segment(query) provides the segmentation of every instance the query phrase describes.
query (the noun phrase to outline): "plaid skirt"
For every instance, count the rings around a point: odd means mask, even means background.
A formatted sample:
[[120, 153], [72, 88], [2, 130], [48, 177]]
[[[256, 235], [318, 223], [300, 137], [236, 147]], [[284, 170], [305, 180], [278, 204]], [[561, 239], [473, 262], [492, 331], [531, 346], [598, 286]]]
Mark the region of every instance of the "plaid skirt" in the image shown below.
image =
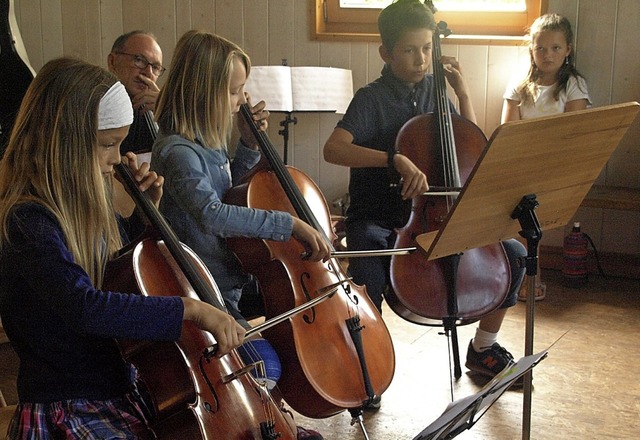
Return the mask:
[[43, 404], [39, 403], [19, 403], [8, 428], [7, 435], [7, 440], [45, 440], [98, 439], [102, 440], [111, 439], [129, 439], [144, 440], [156, 438], [149, 426], [147, 407], [136, 387], [134, 391], [118, 398], [98, 401], [96, 400], [78, 399]]

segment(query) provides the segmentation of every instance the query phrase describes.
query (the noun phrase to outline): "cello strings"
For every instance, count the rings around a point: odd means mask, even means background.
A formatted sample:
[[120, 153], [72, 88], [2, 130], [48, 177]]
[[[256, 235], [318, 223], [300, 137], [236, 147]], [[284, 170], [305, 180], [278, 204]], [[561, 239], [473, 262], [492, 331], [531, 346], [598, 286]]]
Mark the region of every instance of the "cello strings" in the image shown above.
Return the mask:
[[[332, 243], [314, 215], [302, 194], [300, 189], [270, 143], [265, 133], [258, 130], [249, 109], [248, 105], [244, 104], [241, 108], [241, 113], [259, 144], [264, 157], [269, 161], [272, 171], [282, 187], [299, 218], [307, 223], [321, 233], [327, 244], [333, 248]], [[359, 300], [347, 282], [345, 276], [337, 270], [340, 266], [333, 258], [328, 261], [319, 263], [325, 265], [325, 269], [329, 270], [332, 276], [337, 276], [343, 291], [347, 296], [347, 309], [349, 318], [347, 322], [353, 322], [356, 327], [348, 328], [353, 344], [361, 340], [353, 335], [365, 327], [359, 325]], [[366, 362], [361, 355], [362, 350], [356, 349], [358, 355], [360, 367], [366, 383], [370, 383], [366, 366]], [[366, 389], [368, 396], [372, 397], [373, 393]], [[353, 319], [354, 314], [358, 319]]]
[[[269, 163], [277, 177], [299, 218], [304, 221], [318, 231], [323, 237], [326, 243], [330, 246], [332, 251], [335, 251], [333, 244], [307, 203], [304, 197], [284, 163], [279, 157], [267, 134], [263, 131], [259, 130], [254, 121], [248, 104], [243, 104], [240, 109], [241, 114], [245, 119], [259, 144], [261, 151], [266, 156]], [[328, 270], [337, 276], [338, 280], [342, 282], [347, 282], [348, 278], [342, 275], [342, 270], [337, 270], [336, 266], [341, 268], [340, 263], [332, 259], [328, 265]], [[349, 316], [358, 315], [357, 311], [350, 310], [353, 306], [349, 305]], [[349, 303], [354, 302], [350, 299]]]
[[[457, 157], [453, 132], [451, 113], [446, 90], [446, 82], [444, 72], [444, 67], [440, 61], [442, 56], [440, 41], [440, 35], [441, 31], [448, 35], [446, 27], [441, 30], [442, 21], [433, 33], [433, 63], [434, 77], [439, 114], [438, 118], [441, 153], [443, 160], [443, 174], [444, 182], [446, 187], [460, 187], [460, 180]], [[447, 196], [447, 205], [450, 210], [456, 196]]]

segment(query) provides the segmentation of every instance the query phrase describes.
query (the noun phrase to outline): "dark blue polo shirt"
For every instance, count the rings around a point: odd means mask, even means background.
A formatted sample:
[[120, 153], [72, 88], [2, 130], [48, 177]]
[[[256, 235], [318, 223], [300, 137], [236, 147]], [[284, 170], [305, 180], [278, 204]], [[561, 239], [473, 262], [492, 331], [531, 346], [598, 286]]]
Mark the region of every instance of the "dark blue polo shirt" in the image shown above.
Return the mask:
[[[394, 148], [397, 135], [402, 126], [410, 119], [419, 114], [435, 112], [436, 98], [434, 79], [432, 75], [426, 75], [422, 81], [414, 86], [409, 85], [393, 75], [390, 68], [385, 65], [379, 78], [357, 91], [344, 116], [337, 126], [351, 133], [355, 144], [380, 151], [389, 151]], [[391, 220], [394, 227], [404, 226], [411, 201], [402, 201], [397, 187], [391, 187], [392, 175], [387, 167], [383, 168], [351, 168], [349, 185], [350, 205], [347, 214], [349, 220], [367, 219], [372, 220]], [[456, 112], [451, 103], [452, 112]]]

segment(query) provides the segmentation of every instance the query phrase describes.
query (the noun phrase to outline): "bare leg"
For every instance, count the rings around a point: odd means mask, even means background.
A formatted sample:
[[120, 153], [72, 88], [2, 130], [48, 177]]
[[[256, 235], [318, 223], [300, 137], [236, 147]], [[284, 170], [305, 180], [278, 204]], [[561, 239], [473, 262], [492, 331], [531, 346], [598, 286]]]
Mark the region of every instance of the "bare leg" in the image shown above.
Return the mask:
[[490, 333], [498, 333], [501, 327], [503, 321], [508, 309], [506, 308], [500, 308], [495, 310], [481, 319], [479, 323], [479, 328], [484, 331]]

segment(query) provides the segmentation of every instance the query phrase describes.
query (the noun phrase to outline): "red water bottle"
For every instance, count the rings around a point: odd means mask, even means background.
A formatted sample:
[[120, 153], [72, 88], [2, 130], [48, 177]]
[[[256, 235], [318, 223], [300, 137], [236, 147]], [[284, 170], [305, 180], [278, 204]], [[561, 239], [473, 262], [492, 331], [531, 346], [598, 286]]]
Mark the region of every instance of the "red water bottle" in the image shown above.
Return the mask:
[[588, 269], [587, 265], [588, 249], [587, 250], [588, 241], [587, 237], [580, 229], [580, 222], [575, 222], [571, 232], [564, 238], [563, 255], [563, 261], [564, 263], [562, 272], [565, 286], [575, 288], [580, 287], [586, 284], [588, 277]]

